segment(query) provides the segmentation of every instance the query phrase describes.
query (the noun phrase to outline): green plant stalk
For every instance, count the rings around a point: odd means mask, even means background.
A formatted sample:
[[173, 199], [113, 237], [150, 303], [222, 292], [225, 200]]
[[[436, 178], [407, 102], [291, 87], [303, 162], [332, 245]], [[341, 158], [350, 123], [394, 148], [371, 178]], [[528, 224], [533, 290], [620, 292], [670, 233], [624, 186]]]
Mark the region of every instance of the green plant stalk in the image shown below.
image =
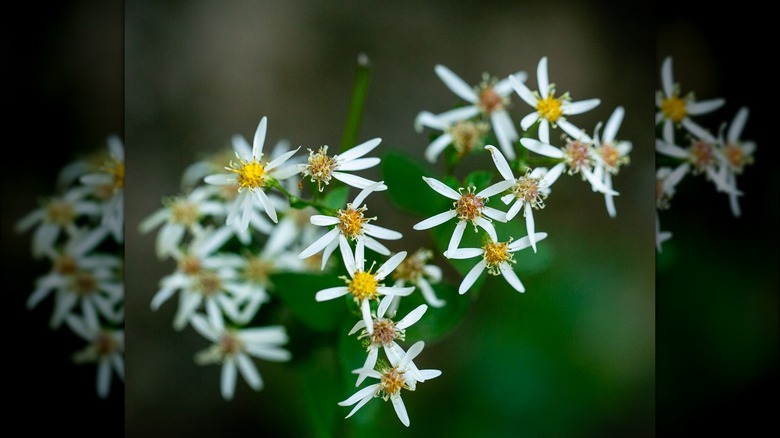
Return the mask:
[[358, 54], [358, 59], [352, 95], [340, 147], [340, 153], [344, 152], [357, 144], [358, 135], [363, 116], [371, 71], [370, 61], [364, 53]]

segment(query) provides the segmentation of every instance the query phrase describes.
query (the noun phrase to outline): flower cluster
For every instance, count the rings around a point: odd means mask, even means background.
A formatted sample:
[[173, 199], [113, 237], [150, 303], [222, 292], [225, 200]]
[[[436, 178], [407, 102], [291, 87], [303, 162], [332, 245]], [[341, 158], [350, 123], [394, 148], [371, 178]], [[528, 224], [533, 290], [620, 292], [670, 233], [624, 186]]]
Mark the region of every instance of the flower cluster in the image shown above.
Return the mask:
[[739, 198], [744, 193], [737, 187], [737, 177], [742, 174], [747, 166], [753, 163], [756, 143], [741, 138], [749, 113], [748, 107], [739, 108], [730, 124], [722, 123], [716, 135], [695, 121], [692, 117], [709, 114], [723, 106], [726, 102], [722, 98], [698, 100], [692, 92], [683, 95], [679, 84], [673, 80], [672, 57], [665, 57], [661, 69], [662, 90], [656, 92], [656, 123], [659, 133], [656, 139], [656, 152], [660, 155], [656, 173], [656, 245], [658, 253], [662, 252], [662, 243], [672, 237], [671, 232], [661, 230], [659, 221], [660, 212], [668, 210], [675, 195], [677, 187], [687, 175], [694, 177], [702, 176], [714, 185], [716, 191], [727, 194], [732, 213], [736, 217], [740, 216]]
[[[489, 152], [500, 180], [479, 190], [473, 185], [454, 187], [434, 178], [423, 177], [424, 181], [437, 193], [453, 201], [451, 208], [417, 223], [414, 229], [425, 230], [454, 220], [456, 224], [443, 256], [451, 259], [482, 258], [465, 276], [459, 288], [461, 294], [467, 292], [484, 270], [493, 275], [502, 275], [515, 290], [524, 292], [525, 288], [514, 270], [514, 252], [530, 247], [536, 252], [538, 242], [546, 237], [547, 233], [537, 232], [534, 211], [543, 209], [552, 186], [564, 172], [570, 175], [578, 174], [590, 185], [592, 190], [603, 194], [609, 216], [616, 217], [614, 198], [618, 193], [613, 188], [612, 179], [628, 161], [632, 143], [616, 138], [625, 113], [623, 107], [616, 107], [603, 128], [599, 122], [591, 136], [570, 121], [571, 117], [593, 109], [601, 103], [599, 99], [572, 101], [568, 91], [556, 97], [556, 84], [549, 82], [547, 58], [543, 56], [536, 67], [537, 91], [532, 91], [525, 83], [528, 74], [521, 71], [505, 78], [486, 80], [477, 86], [471, 87], [453, 72], [439, 64], [434, 70], [449, 89], [467, 103], [439, 114], [421, 111], [415, 122], [419, 132], [424, 126], [440, 132], [428, 146], [424, 156], [433, 163], [443, 151], [449, 150], [448, 164], [460, 161], [468, 153], [482, 149]], [[519, 239], [499, 237], [493, 221], [505, 223], [513, 220], [522, 210], [527, 236]], [[519, 126], [524, 135], [520, 136], [508, 113], [513, 93], [533, 109], [520, 120]], [[478, 248], [459, 248], [464, 232], [470, 223], [475, 232], [483, 232], [483, 245]], [[554, 146], [551, 142], [551, 130], [561, 129], [562, 146]], [[517, 154], [518, 143], [526, 150], [542, 156], [542, 160], [527, 158], [528, 153]], [[507, 208], [506, 212], [490, 202], [490, 197], [498, 197]], [[500, 148], [489, 144], [495, 139]]]
[[74, 353], [72, 359], [77, 363], [95, 363], [97, 367], [96, 388], [99, 397], [105, 398], [109, 395], [114, 373], [124, 381], [124, 284], [123, 280], [124, 242], [124, 149], [122, 141], [117, 136], [109, 136], [108, 141], [108, 154], [102, 151], [86, 158], [73, 161], [62, 168], [58, 176], [56, 193], [41, 201], [41, 205], [19, 220], [16, 225], [17, 232], [24, 233], [32, 230], [32, 254], [34, 258], [48, 260], [51, 265], [50, 271], [36, 280], [35, 289], [26, 302], [30, 311], [52, 295], [54, 301], [50, 324], [51, 329], [59, 329], [65, 326], [87, 343], [83, 349]]
[[[139, 229], [145, 234], [157, 228], [156, 251], [159, 258], [176, 260], [175, 271], [161, 279], [159, 291], [151, 298], [154, 311], [178, 293], [178, 305], [172, 326], [179, 331], [190, 325], [213, 345], [195, 355], [197, 364], [222, 363], [221, 392], [225, 400], [233, 397], [238, 371], [252, 388], [259, 391], [264, 383], [251, 357], [278, 362], [293, 360], [292, 353], [283, 346], [292, 341], [284, 324], [258, 325], [269, 318], [262, 311], [285, 294], [298, 294], [299, 290], [287, 291], [276, 284], [280, 274], [291, 273], [315, 277], [318, 285], [333, 278], [344, 283], [319, 289], [312, 296], [299, 298], [319, 302], [350, 296], [353, 310], [360, 317], [348, 337], [359, 331], [358, 341], [366, 343], [366, 360], [358, 371], [357, 387], [366, 377], [378, 377], [382, 383], [360, 390], [360, 402], [349, 415], [380, 392], [390, 399], [401, 421], [408, 426], [409, 418], [400, 397], [401, 388], [414, 389], [417, 384], [440, 374], [435, 370], [419, 370], [412, 360], [422, 351], [422, 345], [404, 352], [405, 329], [419, 320], [428, 308], [424, 303], [397, 322], [393, 318], [401, 297], [410, 295], [419, 284], [423, 298], [438, 308], [444, 305], [430, 286], [441, 278], [441, 269], [429, 264], [425, 249], [408, 258], [406, 250], [393, 254], [383, 241], [400, 240], [403, 234], [376, 224], [377, 218], [368, 216], [368, 196], [388, 189], [383, 181], [373, 181], [353, 173], [379, 165], [380, 158], [367, 156], [379, 146], [382, 138], [374, 138], [331, 156], [327, 144], [309, 150], [308, 157], [295, 155], [302, 148], [291, 149], [287, 140], [280, 140], [267, 158], [263, 151], [269, 122], [264, 116], [258, 125], [251, 146], [240, 134], [232, 137], [233, 159], [220, 153], [187, 167], [182, 178], [182, 195], [164, 200], [162, 208], [143, 219]], [[350, 189], [359, 190], [350, 203], [346, 201]], [[367, 264], [366, 251], [377, 257]], [[334, 263], [333, 253], [338, 249], [340, 260]], [[387, 257], [375, 270], [378, 257]], [[380, 348], [386, 353], [386, 359], [379, 359]]]

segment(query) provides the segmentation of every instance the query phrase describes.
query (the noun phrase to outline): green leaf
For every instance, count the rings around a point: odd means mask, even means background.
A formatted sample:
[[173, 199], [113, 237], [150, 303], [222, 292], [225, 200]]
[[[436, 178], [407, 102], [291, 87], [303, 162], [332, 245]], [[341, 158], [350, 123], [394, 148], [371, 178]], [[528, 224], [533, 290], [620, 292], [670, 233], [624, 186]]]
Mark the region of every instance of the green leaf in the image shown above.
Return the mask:
[[463, 187], [475, 186], [477, 192], [489, 186], [493, 176], [492, 172], [488, 171], [474, 171], [467, 175], [464, 180]]
[[[425, 313], [418, 322], [406, 329], [406, 341], [401, 343], [405, 350], [417, 341], [423, 340], [427, 343], [436, 341], [444, 338], [460, 324], [469, 308], [470, 303], [474, 297], [470, 291], [463, 295], [458, 294], [457, 285], [440, 283], [432, 285], [436, 295], [440, 299], [446, 301], [445, 305], [439, 308], [429, 306]], [[402, 298], [395, 320], [405, 317], [409, 312], [425, 302], [420, 291], [416, 291], [408, 297]]]
[[329, 208], [336, 210], [344, 208], [347, 202], [347, 198], [349, 194], [349, 186], [340, 186], [329, 191], [322, 201], [322, 204]]
[[387, 193], [392, 202], [401, 209], [426, 217], [446, 211], [451, 201], [434, 191], [421, 177], [425, 176], [437, 178], [437, 173], [433, 169], [398, 152], [388, 152], [382, 160], [382, 169], [383, 179], [388, 188]]
[[316, 331], [324, 332], [336, 330], [344, 319], [348, 317], [348, 311], [343, 300], [338, 299], [321, 302], [315, 301], [315, 294], [322, 289], [344, 285], [344, 281], [337, 276], [332, 274], [292, 273], [279, 273], [271, 276], [271, 280], [274, 285], [274, 292], [284, 303], [301, 323]]
[[361, 53], [358, 57], [352, 95], [348, 113], [342, 137], [340, 153], [342, 153], [355, 146], [357, 141], [360, 126], [362, 121], [371, 73], [371, 66], [370, 61], [366, 55]]

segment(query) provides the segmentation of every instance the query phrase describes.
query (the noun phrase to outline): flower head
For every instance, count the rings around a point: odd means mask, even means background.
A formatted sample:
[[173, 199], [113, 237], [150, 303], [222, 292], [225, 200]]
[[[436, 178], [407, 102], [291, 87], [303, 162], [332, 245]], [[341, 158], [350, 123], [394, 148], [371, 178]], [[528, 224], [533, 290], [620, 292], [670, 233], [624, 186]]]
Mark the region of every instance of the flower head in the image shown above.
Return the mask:
[[321, 146], [316, 153], [310, 148], [308, 162], [297, 165], [304, 178], [309, 178], [311, 182], [316, 182], [320, 193], [328, 185], [332, 178], [336, 179], [356, 188], [363, 189], [375, 183], [375, 182], [347, 172], [367, 169], [375, 166], [380, 163], [380, 158], [374, 157], [363, 158], [363, 156], [377, 147], [381, 142], [381, 138], [374, 138], [358, 145], [340, 154], [328, 156], [328, 145]]

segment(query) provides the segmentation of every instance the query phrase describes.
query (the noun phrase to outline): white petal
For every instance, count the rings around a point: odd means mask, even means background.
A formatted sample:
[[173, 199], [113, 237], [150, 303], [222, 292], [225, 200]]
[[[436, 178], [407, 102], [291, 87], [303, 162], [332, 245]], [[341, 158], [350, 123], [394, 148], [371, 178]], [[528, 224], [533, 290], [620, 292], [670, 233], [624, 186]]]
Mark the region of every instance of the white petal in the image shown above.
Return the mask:
[[387, 247], [375, 239], [366, 235], [363, 235], [357, 239], [359, 243], [361, 242], [368, 248], [382, 255], [389, 256], [391, 252]]
[[[494, 91], [501, 96], [505, 97], [512, 93], [513, 90], [512, 85], [510, 80], [510, 76], [507, 77], [498, 81], [494, 87]], [[528, 76], [526, 72], [521, 70], [511, 75], [519, 82], [525, 82]]]
[[564, 157], [564, 153], [560, 149], [548, 144], [543, 143], [535, 139], [528, 138], [524, 138], [519, 141], [522, 145], [533, 152], [546, 156], [559, 159]]
[[264, 116], [259, 123], [258, 127], [256, 130], [253, 140], [253, 146], [252, 153], [255, 158], [259, 158], [262, 155], [266, 135], [267, 127], [267, 117]]
[[450, 240], [448, 246], [447, 253], [451, 254], [457, 249], [459, 245], [466, 227], [467, 222], [462, 220], [457, 223]]
[[[538, 100], [531, 90], [521, 81], [519, 77], [515, 77], [514, 75], [510, 75], [509, 80], [512, 87], [522, 100], [535, 109], [538, 102]], [[527, 130], [527, 127], [523, 127], [524, 130]], [[521, 127], [524, 125], [521, 123]]]
[[338, 244], [344, 265], [349, 274], [352, 278], [357, 270], [364, 271], [364, 251], [362, 245], [357, 244], [356, 250], [356, 254], [353, 254], [348, 241], [343, 235], [339, 235]]
[[522, 129], [527, 131], [540, 117], [538, 112], [536, 111], [535, 111], [528, 114], [521, 119], [520, 125]]
[[714, 111], [719, 108], [725, 104], [725, 100], [721, 98], [711, 99], [702, 101], [694, 102], [687, 102], [686, 109], [688, 114], [694, 116], [702, 115]]
[[690, 118], [686, 117], [681, 122], [682, 126], [697, 138], [705, 141], [713, 144], [716, 140], [714, 136], [707, 130], [691, 120]]
[[535, 224], [533, 214], [533, 209], [530, 203], [526, 203], [525, 210], [526, 227], [529, 239], [534, 252], [537, 252], [536, 248], [535, 231]]
[[438, 298], [435, 294], [435, 292], [428, 281], [424, 278], [420, 278], [418, 281], [418, 286], [426, 302], [432, 306], [438, 308], [443, 307], [446, 303], [446, 301]]
[[461, 197], [460, 193], [459, 193], [450, 187], [436, 179], [428, 177], [422, 176], [423, 180], [435, 191], [444, 196], [453, 200], [457, 200]]
[[583, 113], [588, 111], [594, 108], [600, 104], [600, 99], [595, 98], [576, 102], [564, 103], [562, 106], [562, 110], [564, 114], [569, 115], [574, 115]]
[[332, 173], [332, 177], [350, 186], [360, 189], [364, 189], [374, 184], [376, 182], [356, 175], [335, 171]]
[[576, 140], [579, 140], [586, 143], [590, 143], [594, 141], [581, 129], [566, 120], [561, 119], [557, 123], [558, 127], [559, 127], [569, 136]]
[[350, 292], [346, 286], [338, 286], [321, 290], [317, 292], [315, 296], [315, 300], [319, 302], [325, 301], [337, 298], [345, 295]]
[[232, 358], [226, 358], [222, 365], [221, 374], [221, 393], [224, 399], [231, 400], [235, 391], [236, 375], [236, 365]]
[[500, 181], [476, 193], [476, 196], [484, 198], [487, 198], [492, 196], [503, 192], [513, 186], [515, 182], [514, 180], [503, 180], [505, 181]]
[[235, 357], [238, 368], [244, 378], [251, 388], [258, 390], [262, 389], [263, 385], [263, 382], [259, 373], [255, 365], [247, 355], [243, 353], [238, 353]]
[[677, 158], [687, 159], [688, 154], [685, 150], [676, 145], [664, 142], [664, 141], [656, 138], [656, 151], [661, 154], [666, 155]]
[[[269, 217], [274, 223], [278, 223], [278, 221], [275, 209], [272, 203], [265, 193], [262, 189], [257, 189], [259, 190], [255, 190], [260, 201]], [[247, 228], [246, 226], [242, 228]]]
[[371, 157], [367, 158], [360, 158], [349, 161], [342, 164], [338, 165], [338, 169], [342, 171], [353, 171], [364, 170], [373, 167], [377, 165], [381, 162], [381, 159], [377, 157]]
[[491, 119], [494, 132], [501, 148], [510, 160], [514, 159], [516, 156], [513, 147], [513, 142], [519, 138], [519, 136], [507, 112], [505, 111], [496, 111], [491, 114]]
[[475, 116], [479, 114], [480, 112], [479, 108], [475, 105], [469, 105], [467, 106], [459, 107], [445, 112], [438, 115], [437, 116], [441, 122], [449, 126], [453, 124], [458, 121], [466, 120]]
[[414, 290], [416, 286], [400, 287], [392, 286], [394, 287], [379, 286], [381, 287], [377, 287], [377, 291], [382, 295], [402, 296], [407, 296], [411, 294]]
[[740, 138], [748, 117], [749, 112], [747, 107], [742, 107], [738, 112], [734, 118], [728, 130], [727, 137], [727, 143], [736, 143]]
[[485, 269], [486, 265], [484, 260], [480, 260], [467, 274], [464, 278], [462, 282], [459, 287], [459, 294], [464, 294], [474, 283], [478, 278], [483, 271]]
[[98, 395], [102, 398], [106, 398], [109, 393], [111, 381], [111, 372], [110, 363], [106, 360], [101, 360], [98, 365], [97, 374], [97, 389]]
[[[506, 221], [511, 221], [517, 214], [523, 206], [525, 202], [521, 199], [517, 199], [517, 200], [510, 208], [507, 212], [506, 215]], [[514, 195], [508, 195], [506, 196], [510, 196], [514, 197]]]
[[549, 137], [550, 125], [549, 121], [545, 118], [540, 118], [540, 122], [538, 128], [538, 137], [541, 142], [549, 144], [550, 142]]
[[373, 334], [373, 320], [371, 316], [370, 309], [370, 303], [368, 299], [363, 299], [360, 305], [361, 312], [363, 320], [366, 325], [366, 330], [369, 335]]
[[615, 139], [618, 131], [621, 125], [624, 115], [624, 107], [618, 106], [614, 111], [606, 123], [602, 138], [602, 142], [607, 143], [612, 143]]
[[673, 94], [674, 87], [672, 71], [672, 60], [671, 56], [664, 59], [661, 70], [661, 74], [662, 84], [663, 90], [666, 97], [671, 97]]
[[397, 267], [405, 258], [407, 254], [407, 251], [402, 251], [394, 255], [383, 264], [378, 269], [375, 274], [375, 277], [380, 280], [384, 278], [397, 268]]
[[381, 181], [379, 182], [373, 182], [362, 190], [358, 194], [354, 199], [352, 203], [353, 207], [357, 207], [361, 206], [369, 195], [375, 191], [384, 190], [387, 188]]
[[495, 241], [497, 240], [497, 236], [496, 231], [494, 227], [491, 222], [481, 217], [476, 219], [476, 224], [487, 232], [490, 237]]
[[501, 175], [505, 180], [511, 180], [514, 182], [515, 179], [511, 169], [505, 157], [501, 153], [498, 149], [491, 145], [488, 145], [484, 148], [489, 151], [492, 159], [497, 169]]
[[[385, 314], [390, 306], [396, 298], [395, 296], [391, 295], [386, 295], [380, 302], [377, 311], [377, 318], [384, 318]], [[403, 287], [396, 283], [396, 284], [397, 287]]]
[[494, 220], [501, 222], [507, 222], [507, 215], [503, 212], [494, 208], [485, 206], [481, 212], [486, 216]]
[[337, 239], [340, 232], [339, 228], [334, 228], [325, 234], [314, 242], [308, 247], [301, 252], [298, 257], [301, 259], [307, 258], [315, 254], [325, 248], [329, 244]]
[[399, 393], [397, 393], [391, 396], [391, 400], [395, 411], [398, 417], [403, 424], [408, 427], [410, 424], [410, 422], [406, 408], [401, 397]]
[[413, 310], [406, 315], [406, 316], [396, 323], [396, 327], [400, 329], [404, 329], [412, 325], [420, 320], [420, 319], [427, 310], [428, 306], [424, 304], [421, 304]]
[[434, 163], [436, 159], [445, 148], [452, 143], [452, 136], [448, 133], [444, 133], [438, 137], [432, 142], [428, 146], [425, 151], [425, 157], [429, 162]]
[[[531, 245], [529, 235], [522, 238], [517, 240], [516, 240], [509, 244], [508, 249], [510, 252], [514, 252], [530, 247]], [[548, 233], [538, 232], [534, 234], [534, 241], [538, 242], [546, 238]]]
[[412, 227], [416, 230], [425, 230], [444, 223], [453, 218], [458, 214], [455, 210], [449, 210], [435, 215], [416, 224]]
[[451, 252], [447, 251], [444, 255], [448, 258], [453, 259], [467, 259], [476, 257], [481, 256], [485, 251], [481, 248], [459, 248]]
[[371, 236], [387, 240], [397, 240], [403, 237], [401, 233], [379, 226], [371, 224], [364, 224], [363, 227], [365, 233]]
[[[368, 353], [362, 369], [367, 370], [373, 369], [376, 364], [378, 356], [378, 349], [372, 346], [368, 351]], [[361, 372], [358, 375], [355, 386], [359, 386], [365, 379], [365, 378], [369, 376], [365, 373]]]
[[337, 403], [338, 405], [343, 406], [347, 406], [352, 405], [360, 401], [366, 400], [370, 400], [379, 387], [379, 384], [372, 384], [358, 391], [354, 394], [345, 400]]
[[345, 152], [341, 154], [337, 155], [339, 163], [345, 163], [356, 159], [361, 157], [365, 155], [377, 147], [381, 142], [381, 138], [374, 138], [372, 139], [353, 147], [349, 149]]
[[549, 80], [547, 62], [547, 56], [541, 58], [538, 64], [537, 69], [537, 80], [538, 90], [542, 98], [544, 99], [548, 97], [549, 85]]
[[195, 330], [205, 338], [215, 343], [219, 340], [220, 336], [219, 332], [214, 329], [214, 328], [203, 315], [199, 314], [194, 314], [190, 319], [190, 323]]
[[335, 217], [331, 216], [321, 215], [311, 215], [310, 220], [311, 224], [319, 226], [328, 226], [335, 225], [339, 223], [339, 219]]
[[439, 77], [451, 91], [469, 103], [475, 103], [478, 97], [471, 86], [469, 85], [448, 68], [442, 65], [435, 65], [435, 72]]
[[234, 152], [243, 159], [250, 159], [252, 152], [251, 147], [243, 136], [239, 134], [235, 134], [237, 135], [232, 136], [232, 144]]
[[447, 124], [443, 123], [436, 115], [427, 111], [423, 111], [418, 114], [415, 120], [415, 128], [417, 132], [422, 132], [423, 127], [427, 127], [438, 130], [443, 131], [447, 129]]
[[300, 148], [300, 145], [297, 149], [289, 151], [276, 158], [266, 165], [266, 170], [273, 175], [279, 179], [285, 179], [287, 178], [277, 177], [277, 167], [283, 164], [293, 156]]
[[505, 279], [513, 288], [522, 293], [526, 290], [523, 285], [512, 268], [509, 264], [505, 262], [499, 263], [499, 268]]

